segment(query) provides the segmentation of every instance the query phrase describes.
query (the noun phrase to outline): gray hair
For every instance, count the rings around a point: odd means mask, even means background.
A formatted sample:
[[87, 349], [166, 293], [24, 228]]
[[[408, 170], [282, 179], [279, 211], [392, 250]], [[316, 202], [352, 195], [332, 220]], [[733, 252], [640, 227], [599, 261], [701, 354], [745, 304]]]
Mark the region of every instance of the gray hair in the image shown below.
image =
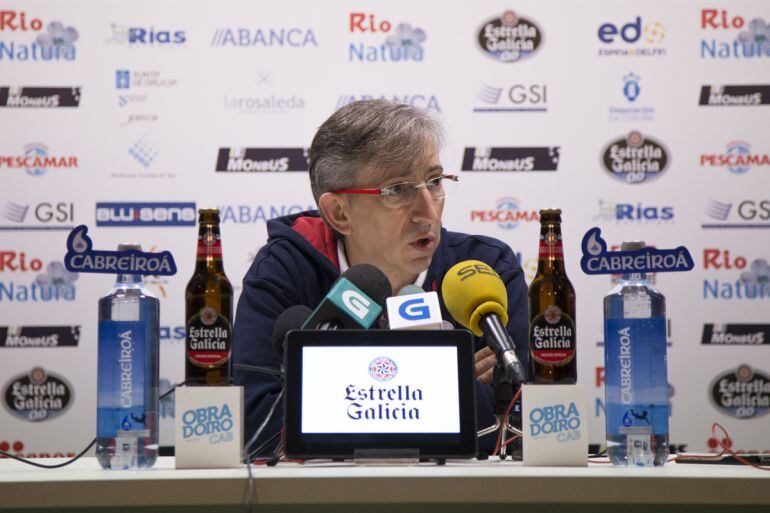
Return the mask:
[[371, 166], [384, 172], [394, 169], [409, 170], [424, 160], [432, 149], [439, 149], [443, 141], [443, 130], [439, 122], [426, 111], [417, 107], [383, 99], [372, 99], [353, 102], [339, 109], [320, 126], [313, 139], [309, 154], [309, 172], [313, 196], [317, 205], [322, 194], [334, 190], [353, 186], [360, 171]]

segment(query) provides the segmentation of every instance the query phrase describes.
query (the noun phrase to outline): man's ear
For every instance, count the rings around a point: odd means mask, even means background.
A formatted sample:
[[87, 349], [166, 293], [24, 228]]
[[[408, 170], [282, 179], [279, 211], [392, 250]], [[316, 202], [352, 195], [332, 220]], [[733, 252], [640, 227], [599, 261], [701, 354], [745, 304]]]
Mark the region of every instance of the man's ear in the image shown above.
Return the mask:
[[324, 218], [333, 230], [342, 235], [349, 236], [352, 231], [349, 214], [349, 210], [350, 206], [347, 200], [338, 194], [328, 192], [321, 195], [319, 199], [319, 208]]

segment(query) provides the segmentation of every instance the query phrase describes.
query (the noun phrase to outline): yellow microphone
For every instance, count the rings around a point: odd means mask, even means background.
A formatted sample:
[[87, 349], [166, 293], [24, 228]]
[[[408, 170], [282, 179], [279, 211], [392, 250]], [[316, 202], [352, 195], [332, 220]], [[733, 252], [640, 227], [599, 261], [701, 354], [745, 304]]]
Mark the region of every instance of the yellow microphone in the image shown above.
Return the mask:
[[456, 321], [479, 337], [487, 334], [487, 344], [496, 354], [499, 364], [504, 367], [516, 384], [525, 382], [525, 375], [523, 367], [516, 354], [514, 342], [504, 327], [508, 321], [508, 297], [505, 285], [495, 270], [485, 263], [477, 260], [467, 260], [454, 265], [444, 276], [442, 284], [442, 295], [448, 311]]

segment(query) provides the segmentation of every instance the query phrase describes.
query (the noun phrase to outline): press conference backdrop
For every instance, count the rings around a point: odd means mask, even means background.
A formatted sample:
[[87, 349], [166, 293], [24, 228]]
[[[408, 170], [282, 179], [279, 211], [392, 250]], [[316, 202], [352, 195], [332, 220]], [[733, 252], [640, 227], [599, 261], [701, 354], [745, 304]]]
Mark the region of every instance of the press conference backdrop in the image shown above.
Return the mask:
[[[266, 237], [266, 220], [312, 207], [305, 152], [317, 127], [337, 108], [360, 98], [388, 98], [425, 108], [442, 118], [448, 137], [441, 156], [446, 171], [461, 175], [459, 193], [446, 201], [444, 224], [448, 229], [497, 237], [512, 246], [531, 281], [537, 266], [538, 208], [562, 208], [566, 266], [577, 293], [578, 379], [590, 389], [590, 440], [598, 443], [604, 437], [602, 296], [614, 285], [611, 276], [586, 277], [579, 268], [581, 237], [590, 226], [600, 226], [609, 245], [636, 238], [661, 248], [685, 244], [697, 262], [693, 272], [659, 275], [654, 280], [667, 298], [671, 441], [697, 451], [714, 448], [710, 425], [717, 420], [729, 430], [734, 449], [770, 450], [770, 265], [770, 4], [764, 1], [406, 2], [67, 1], [4, 1], [0, 15], [0, 321], [0, 449], [31, 455], [74, 454], [95, 434], [97, 299], [112, 286], [112, 276], [69, 274], [61, 266], [69, 228], [87, 223], [96, 249], [112, 249], [121, 241], [141, 243], [145, 250], [170, 250], [177, 258], [178, 276], [148, 278], [147, 285], [161, 300], [161, 378], [164, 389], [183, 379], [184, 289], [194, 266], [197, 207], [221, 208], [225, 270], [236, 288]], [[172, 444], [173, 400], [162, 403], [162, 443]]]

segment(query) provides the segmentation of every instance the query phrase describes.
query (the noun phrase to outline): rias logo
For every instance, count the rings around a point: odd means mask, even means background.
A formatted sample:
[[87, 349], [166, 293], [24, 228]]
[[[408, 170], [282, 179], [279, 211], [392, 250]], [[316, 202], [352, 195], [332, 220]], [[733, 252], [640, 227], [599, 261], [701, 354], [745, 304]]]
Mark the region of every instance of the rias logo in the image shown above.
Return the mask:
[[7, 411], [13, 416], [32, 422], [38, 422], [52, 419], [61, 415], [71, 406], [73, 399], [72, 387], [63, 377], [39, 367], [35, 367], [28, 372], [17, 376], [6, 383], [3, 392], [3, 403]]
[[110, 27], [111, 31], [111, 36], [107, 41], [108, 44], [113, 44], [119, 46], [126, 46], [130, 48], [147, 47], [161, 48], [162, 47], [178, 47], [186, 44], [187, 40], [187, 36], [184, 30], [160, 28], [153, 26], [134, 26], [112, 23]]
[[770, 167], [770, 156], [766, 153], [756, 153], [752, 152], [750, 144], [745, 141], [737, 140], [728, 143], [724, 153], [720, 154], [702, 154], [700, 157], [700, 163], [701, 167], [722, 167], [734, 174], [744, 174], [750, 170], [752, 166], [761, 166], [766, 168]]
[[539, 26], [529, 19], [511, 10], [506, 10], [498, 17], [493, 18], [485, 22], [478, 32], [478, 43], [484, 53], [491, 58], [500, 62], [507, 63], [517, 62], [532, 57], [543, 44], [543, 31]]
[[619, 203], [602, 200], [598, 200], [598, 214], [592, 217], [596, 221], [613, 221], [619, 224], [642, 223], [649, 224], [656, 223], [673, 222], [675, 217], [673, 206], [658, 206], [640, 203]]
[[650, 181], [660, 176], [667, 168], [669, 161], [669, 153], [662, 144], [649, 136], [643, 136], [639, 131], [632, 131], [625, 137], [610, 142], [604, 149], [602, 153], [602, 163], [611, 176], [623, 182], [630, 184], [637, 184]]
[[[3, 10], [0, 13], [0, 38], [0, 62], [8, 61], [12, 62], [39, 61], [74, 61], [76, 57], [76, 50], [75, 43], [79, 37], [78, 31], [73, 26], [66, 26], [58, 21], [49, 22], [43, 31], [44, 24], [42, 19], [28, 15], [25, 11]], [[6, 35], [13, 37], [17, 35], [25, 38], [21, 41], [4, 39]], [[34, 39], [30, 38], [27, 33], [34, 35]]]
[[372, 13], [358, 12], [350, 12], [348, 21], [350, 33], [375, 37], [379, 39], [385, 36], [383, 41], [378, 45], [373, 45], [360, 40], [348, 44], [348, 60], [352, 62], [422, 62], [424, 58], [424, 52], [423, 44], [427, 38], [426, 32], [422, 28], [414, 27], [409, 23], [401, 22], [396, 25], [388, 19], [384, 19]]

